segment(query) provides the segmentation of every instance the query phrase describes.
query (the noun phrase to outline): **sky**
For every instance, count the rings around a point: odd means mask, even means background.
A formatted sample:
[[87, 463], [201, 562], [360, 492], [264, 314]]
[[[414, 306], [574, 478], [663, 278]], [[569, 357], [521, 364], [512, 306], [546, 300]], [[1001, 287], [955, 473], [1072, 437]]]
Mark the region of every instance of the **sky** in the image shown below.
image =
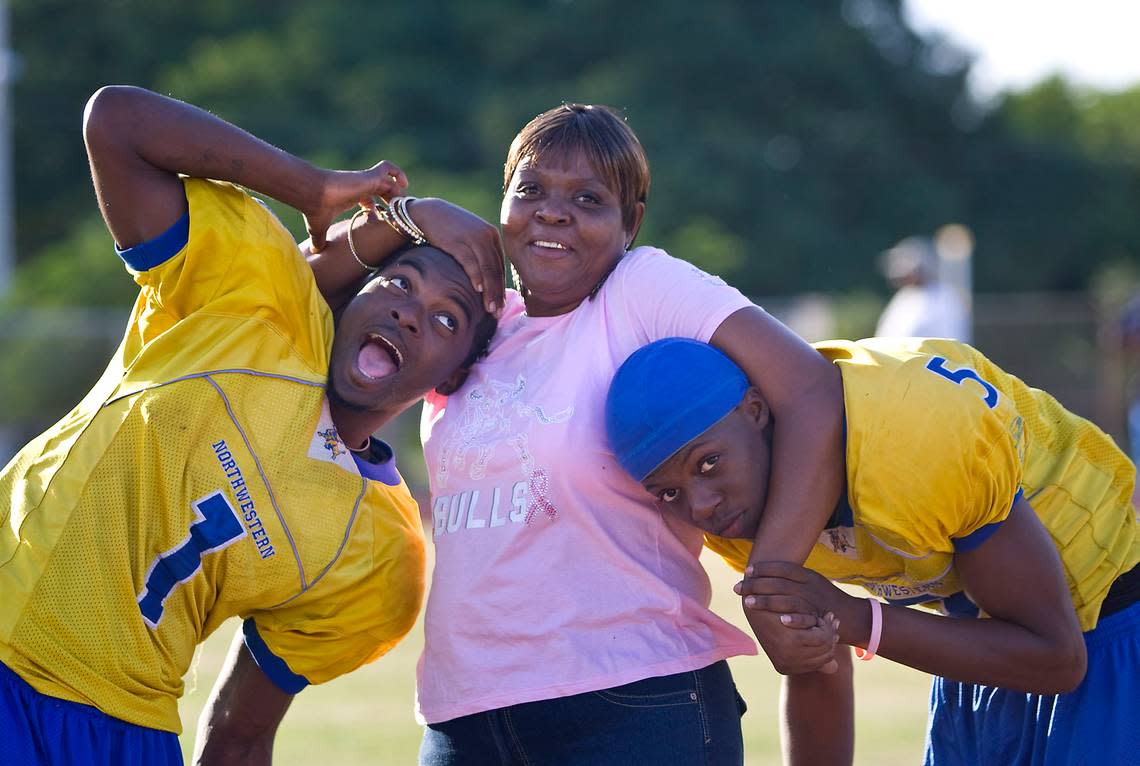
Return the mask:
[[976, 54], [970, 85], [977, 95], [986, 99], [1003, 90], [1021, 89], [1059, 71], [1073, 81], [1112, 91], [1140, 84], [1140, 44], [1136, 44], [1140, 24], [1140, 3], [1127, 0], [905, 0], [904, 11], [911, 26], [919, 32], [939, 31], [961, 47]]

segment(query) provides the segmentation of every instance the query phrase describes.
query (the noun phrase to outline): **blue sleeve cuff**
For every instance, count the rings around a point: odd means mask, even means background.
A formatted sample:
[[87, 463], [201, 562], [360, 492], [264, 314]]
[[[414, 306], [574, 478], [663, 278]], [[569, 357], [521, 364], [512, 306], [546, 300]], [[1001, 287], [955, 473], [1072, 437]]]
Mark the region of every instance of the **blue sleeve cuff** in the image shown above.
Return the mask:
[[942, 604], [947, 615], [957, 617], [970, 617], [975, 618], [979, 616], [979, 608], [969, 598], [964, 592], [958, 592], [942, 600]]
[[143, 272], [160, 265], [174, 256], [184, 248], [188, 241], [190, 228], [190, 215], [188, 210], [182, 217], [163, 233], [152, 239], [123, 250], [116, 244], [115, 251], [131, 269], [137, 272]]
[[274, 684], [287, 693], [296, 694], [309, 685], [309, 681], [303, 676], [293, 673], [282, 659], [273, 654], [266, 645], [257, 631], [256, 625], [252, 619], [246, 619], [243, 623], [244, 642], [261, 670], [267, 675]]
[[[966, 536], [959, 538], [951, 538], [956, 552], [963, 552], [975, 550], [993, 535], [1001, 526], [1005, 520], [985, 525]], [[1023, 490], [1019, 488], [1012, 502], [1011, 507], [1024, 497]]]

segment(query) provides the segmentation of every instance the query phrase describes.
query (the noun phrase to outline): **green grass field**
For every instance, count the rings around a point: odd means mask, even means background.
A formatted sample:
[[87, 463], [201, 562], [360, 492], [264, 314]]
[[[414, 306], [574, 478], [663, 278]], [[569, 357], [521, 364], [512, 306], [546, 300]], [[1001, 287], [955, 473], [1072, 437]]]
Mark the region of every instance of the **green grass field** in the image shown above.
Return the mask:
[[[334, 682], [309, 688], [296, 698], [276, 738], [275, 761], [282, 764], [400, 765], [415, 764], [421, 732], [412, 715], [415, 667], [422, 642], [422, 625], [418, 626], [400, 646], [378, 661]], [[929, 678], [922, 674], [880, 658], [870, 663], [856, 663], [856, 763], [889, 766], [921, 762]], [[743, 720], [747, 765], [780, 764], [777, 706], [779, 678], [762, 656], [731, 659], [733, 675], [750, 708]], [[182, 742], [188, 764], [193, 748], [196, 723], [238, 624], [225, 625], [204, 645], [196, 666], [186, 678], [187, 692], [180, 705], [184, 730]], [[744, 628], [737, 597], [730, 590], [737, 576], [715, 556], [705, 552], [704, 560], [714, 584], [714, 609]]]

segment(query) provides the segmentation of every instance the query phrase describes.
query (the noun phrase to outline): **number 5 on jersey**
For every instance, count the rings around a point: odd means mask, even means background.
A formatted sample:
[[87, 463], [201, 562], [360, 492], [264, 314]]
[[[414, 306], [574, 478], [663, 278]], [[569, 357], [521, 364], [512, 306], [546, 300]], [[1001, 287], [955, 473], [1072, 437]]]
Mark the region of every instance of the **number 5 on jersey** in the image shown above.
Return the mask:
[[138, 602], [144, 620], [152, 629], [156, 629], [164, 613], [164, 603], [176, 586], [190, 579], [200, 569], [204, 555], [224, 548], [245, 536], [246, 531], [237, 513], [220, 490], [191, 503], [198, 520], [190, 525], [188, 536], [173, 548], [159, 555], [149, 569]]
[[999, 403], [999, 392], [992, 384], [985, 380], [972, 368], [964, 367], [954, 371], [948, 370], [945, 366], [946, 359], [942, 357], [934, 357], [926, 364], [926, 369], [956, 384], [961, 385], [968, 380], [972, 380], [978, 383], [985, 391], [984, 401], [990, 409], [994, 409]]

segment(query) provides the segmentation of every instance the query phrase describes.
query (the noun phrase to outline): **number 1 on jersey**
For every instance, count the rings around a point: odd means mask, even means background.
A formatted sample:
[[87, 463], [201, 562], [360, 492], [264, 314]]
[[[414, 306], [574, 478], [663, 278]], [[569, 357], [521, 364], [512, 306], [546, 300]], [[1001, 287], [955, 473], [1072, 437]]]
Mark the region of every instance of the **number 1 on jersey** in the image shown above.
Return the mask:
[[224, 548], [245, 536], [245, 529], [237, 513], [220, 490], [192, 503], [197, 520], [189, 526], [189, 535], [173, 548], [159, 555], [151, 566], [144, 581], [144, 588], [137, 601], [144, 620], [152, 629], [156, 629], [164, 613], [164, 603], [176, 586], [190, 579], [200, 568], [204, 554]]

